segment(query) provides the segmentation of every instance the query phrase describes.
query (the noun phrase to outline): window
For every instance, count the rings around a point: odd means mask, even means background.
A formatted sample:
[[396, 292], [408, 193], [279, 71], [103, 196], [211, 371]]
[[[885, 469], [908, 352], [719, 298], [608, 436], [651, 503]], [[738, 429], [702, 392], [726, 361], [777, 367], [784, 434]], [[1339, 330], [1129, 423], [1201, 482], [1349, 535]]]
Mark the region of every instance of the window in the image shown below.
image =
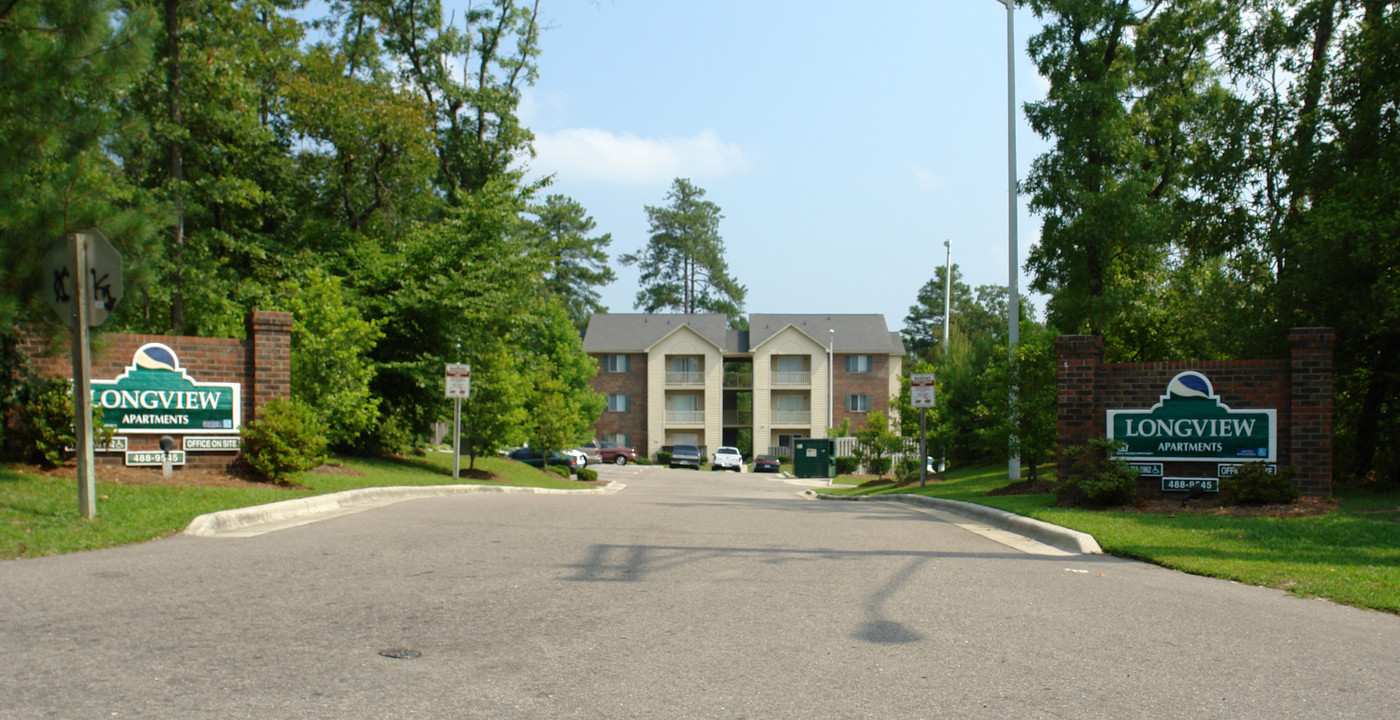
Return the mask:
[[845, 358], [845, 368], [847, 372], [856, 373], [867, 373], [871, 371], [871, 356], [867, 355], [847, 355]]
[[849, 412], [870, 412], [871, 406], [871, 395], [856, 394], [858, 395], [846, 395], [846, 410]]
[[610, 412], [626, 412], [629, 408], [629, 396], [624, 394], [608, 394], [607, 399], [608, 404], [607, 409]]
[[602, 435], [602, 442], [609, 443], [613, 443], [618, 446], [625, 447], [631, 447], [630, 435], [626, 433], [607, 433]]
[[802, 411], [807, 410], [807, 399], [804, 395], [786, 394], [775, 394], [773, 397], [776, 411]]
[[699, 410], [699, 396], [695, 395], [676, 395], [671, 398], [671, 410], [679, 412], [695, 412]]
[[775, 356], [776, 368], [779, 372], [788, 372], [799, 373], [805, 371], [805, 358], [798, 356]]
[[628, 372], [630, 369], [630, 356], [613, 354], [604, 356], [604, 370], [607, 372]]
[[672, 371], [678, 373], [698, 373], [700, 370], [698, 357], [688, 356], [677, 356], [672, 358]]

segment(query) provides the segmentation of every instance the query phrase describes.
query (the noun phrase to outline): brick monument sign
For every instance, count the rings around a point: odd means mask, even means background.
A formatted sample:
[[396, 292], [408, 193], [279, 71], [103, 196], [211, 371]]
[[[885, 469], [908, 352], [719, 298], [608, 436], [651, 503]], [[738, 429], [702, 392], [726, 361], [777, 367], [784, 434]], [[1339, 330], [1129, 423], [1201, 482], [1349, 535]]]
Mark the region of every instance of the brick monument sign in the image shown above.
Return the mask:
[[1289, 334], [1289, 359], [1191, 362], [1105, 363], [1102, 337], [1071, 334], [1057, 338], [1059, 475], [1063, 478], [1070, 470], [1065, 449], [1099, 438], [1111, 438], [1119, 443], [1119, 457], [1140, 470], [1139, 491], [1151, 498], [1199, 485], [1205, 490], [1217, 490], [1219, 478], [1234, 473], [1243, 462], [1262, 462], [1274, 468], [1290, 466], [1297, 472], [1292, 481], [1303, 496], [1330, 496], [1332, 480], [1332, 359], [1335, 334], [1331, 328], [1296, 328]]
[[[246, 339], [104, 333], [94, 345], [91, 371], [93, 406], [101, 408], [104, 423], [118, 428], [111, 446], [96, 449], [95, 459], [98, 464], [160, 465], [160, 438], [167, 435], [175, 440], [172, 456], [176, 468], [224, 469], [237, 457], [241, 424], [257, 417], [260, 409], [272, 398], [290, 398], [290, 340], [292, 320], [291, 313], [256, 311], [246, 317]], [[71, 357], [66, 342], [51, 348], [43, 338], [22, 332], [19, 348], [38, 374], [72, 380]]]

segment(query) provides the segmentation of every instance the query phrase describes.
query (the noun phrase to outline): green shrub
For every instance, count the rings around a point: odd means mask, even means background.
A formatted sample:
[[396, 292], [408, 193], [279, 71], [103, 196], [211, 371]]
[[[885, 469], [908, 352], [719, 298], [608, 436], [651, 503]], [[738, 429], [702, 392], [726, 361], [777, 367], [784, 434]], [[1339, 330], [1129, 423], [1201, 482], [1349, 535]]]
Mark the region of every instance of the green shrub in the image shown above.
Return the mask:
[[904, 457], [897, 462], [895, 468], [895, 476], [900, 481], [905, 481], [918, 478], [920, 477], [920, 467], [915, 457]]
[[317, 466], [324, 461], [327, 442], [316, 413], [298, 402], [275, 399], [260, 408], [258, 418], [244, 425], [242, 432], [242, 455], [244, 462], [260, 477], [273, 483], [285, 483], [293, 476]]
[[867, 472], [881, 476], [890, 471], [891, 463], [891, 458], [887, 457], [882, 457], [878, 458], [869, 458], [867, 461]]
[[792, 464], [792, 457], [787, 455], [778, 455], [774, 458], [781, 464]]
[[1244, 463], [1234, 475], [1221, 478], [1220, 483], [1225, 504], [1243, 505], [1288, 504], [1299, 498], [1299, 493], [1292, 483], [1292, 479], [1297, 472], [1290, 465], [1279, 469], [1275, 473], [1267, 472], [1267, 464], [1259, 462]]
[[585, 467], [579, 470], [577, 474], [577, 479], [582, 482], [594, 482], [598, 480], [598, 475], [596, 471]]
[[64, 447], [75, 447], [76, 442], [73, 424], [74, 408], [67, 381], [48, 378], [35, 378], [23, 392], [24, 398], [20, 407], [21, 434], [29, 459], [49, 467], [55, 467], [62, 464], [67, 454]]
[[661, 465], [665, 465], [669, 464], [672, 456], [671, 452], [662, 450], [655, 453], [655, 462]]
[[1095, 439], [1086, 445], [1069, 448], [1067, 452], [1071, 467], [1068, 476], [1060, 479], [1055, 491], [1057, 505], [1064, 507], [1103, 507], [1132, 503], [1137, 497], [1138, 472], [1126, 463], [1112, 457], [1118, 446], [1113, 440]]
[[548, 470], [561, 477], [568, 479], [571, 475], [571, 468], [566, 465], [557, 464], [553, 465], [549, 465]]
[[852, 475], [857, 472], [859, 464], [857, 458], [853, 456], [838, 456], [834, 459], [835, 463], [835, 471], [836, 475]]

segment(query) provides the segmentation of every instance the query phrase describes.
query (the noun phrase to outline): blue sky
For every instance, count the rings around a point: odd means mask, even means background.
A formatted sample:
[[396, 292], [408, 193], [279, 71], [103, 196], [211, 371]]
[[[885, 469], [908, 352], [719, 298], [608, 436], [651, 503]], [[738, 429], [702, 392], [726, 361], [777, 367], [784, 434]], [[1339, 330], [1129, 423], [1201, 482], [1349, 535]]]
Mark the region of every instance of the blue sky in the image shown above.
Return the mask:
[[[746, 312], [879, 313], [898, 331], [919, 288], [944, 261], [943, 240], [952, 240], [952, 257], [972, 287], [1007, 281], [1006, 176], [1006, 10], [997, 0], [880, 0], [869, 3], [774, 0], [679, 2], [656, 0], [544, 0], [539, 80], [524, 96], [520, 117], [535, 133], [537, 157], [529, 163], [531, 177], [555, 176], [551, 189], [580, 201], [612, 240], [612, 256], [642, 249], [649, 235], [644, 207], [662, 205], [673, 177], [691, 178], [724, 212], [720, 227], [732, 275], [748, 289]], [[1026, 40], [1039, 26], [1027, 10], [1016, 12], [1017, 105], [1043, 96], [1046, 86], [1025, 54]], [[618, 280], [603, 290], [603, 301], [613, 312], [632, 312], [638, 271], [618, 266]], [[1018, 112], [1018, 177], [1024, 179], [1032, 160], [1046, 148]], [[1040, 229], [1021, 198], [1018, 237], [1022, 264]], [[1036, 309], [1043, 314], [1044, 298], [1033, 297]]]

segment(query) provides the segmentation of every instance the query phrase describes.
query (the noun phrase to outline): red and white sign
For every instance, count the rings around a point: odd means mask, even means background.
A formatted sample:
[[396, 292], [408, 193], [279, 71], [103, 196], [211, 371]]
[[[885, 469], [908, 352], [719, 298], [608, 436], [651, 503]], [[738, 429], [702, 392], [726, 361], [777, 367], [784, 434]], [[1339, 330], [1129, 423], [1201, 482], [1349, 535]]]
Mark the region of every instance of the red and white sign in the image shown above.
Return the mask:
[[935, 390], [935, 375], [931, 373], [917, 373], [911, 375], [911, 400], [913, 408], [934, 408]]
[[446, 399], [467, 399], [470, 395], [470, 377], [471, 373], [470, 366], [465, 364], [446, 364]]

